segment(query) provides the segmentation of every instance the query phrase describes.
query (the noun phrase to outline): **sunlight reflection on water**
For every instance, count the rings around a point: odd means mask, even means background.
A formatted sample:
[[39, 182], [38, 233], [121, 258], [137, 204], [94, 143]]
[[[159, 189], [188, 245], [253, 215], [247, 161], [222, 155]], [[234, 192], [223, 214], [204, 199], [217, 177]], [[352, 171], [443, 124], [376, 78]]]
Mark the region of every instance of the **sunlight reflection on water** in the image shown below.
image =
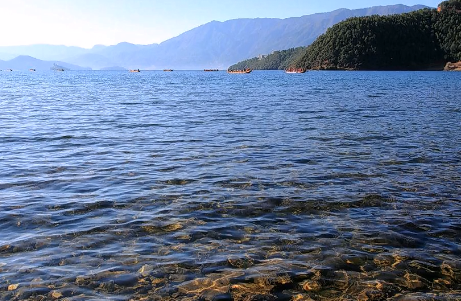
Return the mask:
[[380, 300], [403, 297], [426, 299], [461, 299], [461, 210], [459, 193], [461, 186], [461, 140], [460, 133], [461, 107], [459, 74], [434, 72], [311, 72], [295, 76], [279, 72], [253, 72], [247, 75], [229, 75], [224, 72], [140, 72], [64, 72], [0, 73], [0, 115], [0, 229], [0, 300], [18, 300], [47, 298], [137, 300], [304, 300], [345, 299]]

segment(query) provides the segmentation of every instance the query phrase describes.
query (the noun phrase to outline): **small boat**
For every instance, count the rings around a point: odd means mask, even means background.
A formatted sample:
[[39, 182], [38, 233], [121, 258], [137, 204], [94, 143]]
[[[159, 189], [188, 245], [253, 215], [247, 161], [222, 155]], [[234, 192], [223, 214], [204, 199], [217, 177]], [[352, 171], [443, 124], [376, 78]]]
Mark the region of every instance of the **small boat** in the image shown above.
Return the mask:
[[29, 70], [29, 71], [34, 72], [36, 71], [36, 69], [32, 68], [30, 69]]
[[55, 70], [61, 72], [65, 71], [66, 70], [62, 68], [58, 68], [58, 69]]
[[6, 69], [5, 71], [10, 72], [14, 71], [11, 69]]
[[165, 69], [162, 71], [167, 72], [171, 72], [174, 70], [172, 69]]
[[289, 74], [296, 73], [305, 73], [307, 70], [303, 68], [291, 68], [291, 67], [287, 69], [286, 68], [285, 73], [291, 73]]
[[140, 72], [140, 69], [132, 69], [128, 71], [131, 72], [136, 72], [136, 73]]
[[227, 70], [228, 73], [237, 74], [247, 74], [252, 72], [252, 70], [247, 68], [248, 69], [238, 70]]
[[204, 69], [205, 72], [212, 72], [219, 71], [219, 69]]

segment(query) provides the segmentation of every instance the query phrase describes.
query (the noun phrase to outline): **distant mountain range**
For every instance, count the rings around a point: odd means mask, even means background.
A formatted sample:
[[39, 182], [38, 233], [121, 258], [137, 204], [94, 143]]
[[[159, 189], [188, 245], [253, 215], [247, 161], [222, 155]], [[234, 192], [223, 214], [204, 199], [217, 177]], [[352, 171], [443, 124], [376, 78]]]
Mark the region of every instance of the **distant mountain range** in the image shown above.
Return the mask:
[[360, 16], [397, 14], [418, 10], [427, 7], [420, 5], [413, 6], [397, 5], [379, 6], [356, 10], [340, 9], [331, 12], [284, 19], [261, 18], [253, 19], [236, 19], [223, 22], [213, 21], [195, 28], [159, 44], [141, 45], [130, 44], [125, 42], [110, 46], [97, 45], [90, 49], [52, 45], [39, 45], [0, 47], [0, 59], [9, 61], [0, 62], [0, 69], [24, 69], [44, 67], [57, 61], [61, 61], [59, 65], [71, 64], [70, 69], [90, 68], [95, 69], [111, 69], [119, 66], [124, 68], [159, 69], [169, 68], [178, 69], [195, 69], [214, 68], [225, 69], [230, 65], [239, 61], [262, 54], [267, 54], [273, 51], [309, 45], [328, 28], [337, 23], [351, 17]]
[[0, 70], [10, 69], [17, 70], [27, 70], [32, 68], [38, 70], [49, 70], [57, 65], [61, 68], [72, 70], [88, 70], [92, 68], [86, 68], [76, 65], [64, 62], [58, 61], [48, 61], [40, 60], [30, 56], [24, 55], [20, 55], [13, 59], [5, 61], [0, 60]]

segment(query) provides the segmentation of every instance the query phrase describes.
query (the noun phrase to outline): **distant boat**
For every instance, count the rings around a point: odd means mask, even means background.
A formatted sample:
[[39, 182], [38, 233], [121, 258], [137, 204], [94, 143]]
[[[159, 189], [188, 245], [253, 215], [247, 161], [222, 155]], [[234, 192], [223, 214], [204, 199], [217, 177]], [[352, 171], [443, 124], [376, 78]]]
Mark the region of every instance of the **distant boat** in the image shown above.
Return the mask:
[[129, 70], [129, 72], [140, 72], [140, 69], [131, 69], [133, 70]]
[[34, 72], [36, 71], [36, 69], [32, 68], [30, 69], [29, 70], [29, 71]]
[[171, 72], [174, 70], [172, 69], [165, 69], [163, 71], [167, 72]]
[[4, 71], [10, 72], [14, 70], [11, 69], [7, 69]]
[[55, 63], [54, 63], [52, 67], [50, 67], [51, 70], [56, 71], [61, 71], [59, 72], [65, 71], [64, 67], [60, 66]]
[[247, 74], [252, 72], [252, 70], [247, 68], [248, 69], [238, 70], [227, 70], [228, 73], [235, 74]]
[[204, 69], [205, 72], [212, 72], [219, 71], [219, 69]]
[[285, 70], [285, 73], [291, 73], [289, 74], [296, 73], [305, 73], [307, 70], [303, 68], [289, 68]]

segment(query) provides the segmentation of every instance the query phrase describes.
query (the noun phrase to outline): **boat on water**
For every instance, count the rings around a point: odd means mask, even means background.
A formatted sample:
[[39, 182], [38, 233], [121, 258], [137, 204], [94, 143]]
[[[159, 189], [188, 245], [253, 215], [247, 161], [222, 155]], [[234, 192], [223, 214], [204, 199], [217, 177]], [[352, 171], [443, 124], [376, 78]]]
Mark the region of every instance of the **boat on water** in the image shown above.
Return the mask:
[[132, 69], [130, 70], [128, 71], [130, 72], [140, 72], [140, 69]]
[[305, 73], [307, 70], [303, 68], [289, 68], [285, 70], [285, 73]]
[[61, 66], [56, 64], [55, 62], [51, 68], [50, 66], [50, 70], [56, 71], [60, 71], [61, 72], [66, 70], [65, 68]]
[[248, 69], [238, 70], [227, 70], [228, 73], [237, 74], [247, 74], [252, 72], [252, 70], [247, 68]]
[[167, 72], [171, 72], [174, 70], [172, 69], [165, 69], [162, 71]]
[[4, 71], [10, 72], [14, 70], [11, 69], [7, 69]]
[[219, 69], [204, 69], [205, 72], [212, 72], [219, 71]]
[[32, 68], [30, 69], [29, 70], [29, 71], [34, 72], [36, 71], [36, 69]]

